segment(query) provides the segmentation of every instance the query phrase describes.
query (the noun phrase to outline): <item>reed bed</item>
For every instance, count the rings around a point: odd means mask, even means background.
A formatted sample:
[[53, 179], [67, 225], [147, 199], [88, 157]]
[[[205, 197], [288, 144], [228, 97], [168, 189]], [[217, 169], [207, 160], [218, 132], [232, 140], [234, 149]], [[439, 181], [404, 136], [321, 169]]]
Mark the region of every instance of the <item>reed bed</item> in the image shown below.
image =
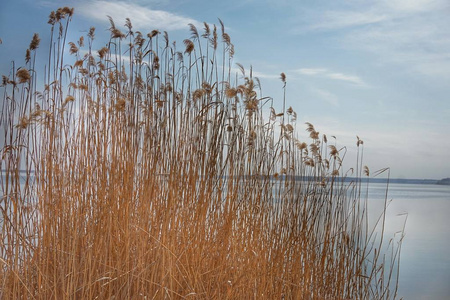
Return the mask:
[[[310, 140], [297, 140], [296, 114], [284, 99], [277, 102], [282, 111], [276, 111], [273, 99], [261, 95], [258, 79], [240, 65], [236, 74], [233, 61], [234, 47], [221, 21], [218, 27], [205, 23], [201, 32], [190, 24], [191, 37], [183, 41], [182, 48], [170, 41], [167, 33], [154, 30], [146, 34], [134, 30], [129, 18], [121, 31], [110, 18], [111, 37], [104, 47], [94, 50], [95, 28], [75, 42], [65, 41], [74, 10], [66, 7], [50, 13], [51, 38], [45, 70], [36, 70], [36, 54], [40, 40], [36, 34], [26, 52], [25, 65], [19, 68], [13, 64], [9, 75], [3, 76], [1, 127], [4, 143], [2, 148], [0, 266], [0, 299], [395, 299], [397, 289], [400, 245], [390, 241], [391, 256], [383, 253], [383, 215], [376, 229], [367, 226], [367, 202], [361, 180], [369, 170], [361, 165], [363, 142], [357, 139], [358, 157], [355, 180], [347, 183], [341, 162], [346, 150], [328, 142], [311, 124], [307, 124]], [[282, 73], [280, 85], [286, 88], [286, 77]], [[381, 226], [381, 237], [373, 238]]]

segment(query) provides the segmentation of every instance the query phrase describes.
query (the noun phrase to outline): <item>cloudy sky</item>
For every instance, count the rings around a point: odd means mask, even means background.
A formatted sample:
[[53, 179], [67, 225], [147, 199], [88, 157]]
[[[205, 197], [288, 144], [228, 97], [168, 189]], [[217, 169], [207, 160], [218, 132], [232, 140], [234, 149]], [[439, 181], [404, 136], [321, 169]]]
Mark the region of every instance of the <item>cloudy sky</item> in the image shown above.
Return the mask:
[[[351, 160], [356, 147], [356, 134], [364, 141], [364, 160], [372, 171], [386, 167], [391, 167], [391, 177], [439, 179], [450, 176], [450, 17], [450, 2], [446, 0], [388, 0], [370, 1], [350, 0], [346, 1], [320, 0], [235, 0], [227, 1], [205, 0], [147, 0], [109, 1], [3, 0], [0, 14], [0, 74], [9, 73], [12, 59], [22, 64], [26, 49], [35, 31], [41, 35], [43, 48], [49, 34], [48, 15], [50, 11], [62, 6], [75, 7], [75, 14], [69, 37], [74, 41], [87, 32], [91, 26], [95, 26], [97, 36], [108, 35], [108, 15], [112, 16], [117, 25], [124, 24], [128, 16], [136, 29], [146, 33], [156, 29], [169, 31], [170, 38], [181, 41], [190, 36], [187, 24], [218, 23], [218, 17], [224, 22], [236, 50], [235, 61], [247, 67], [253, 66], [254, 73], [260, 78], [264, 95], [273, 97], [276, 103], [281, 103], [283, 92], [279, 76], [282, 71], [287, 74], [287, 102], [298, 114], [298, 126], [300, 137], [306, 137], [304, 122], [310, 122], [322, 133], [336, 136], [338, 144], [348, 146], [350, 154], [346, 160]], [[45, 49], [40, 49], [46, 55]]]

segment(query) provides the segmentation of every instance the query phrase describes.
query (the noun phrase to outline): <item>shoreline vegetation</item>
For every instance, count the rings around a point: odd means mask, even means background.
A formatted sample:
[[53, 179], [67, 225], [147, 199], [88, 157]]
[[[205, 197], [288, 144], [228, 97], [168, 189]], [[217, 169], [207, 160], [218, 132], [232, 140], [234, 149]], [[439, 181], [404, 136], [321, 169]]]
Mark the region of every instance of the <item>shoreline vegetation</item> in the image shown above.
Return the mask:
[[[280, 100], [262, 96], [258, 79], [241, 65], [233, 62], [234, 48], [222, 22], [218, 26], [205, 23], [201, 31], [190, 24], [191, 37], [184, 40], [181, 46], [169, 40], [168, 33], [155, 30], [145, 33], [135, 31], [129, 18], [121, 30], [110, 17], [110, 40], [102, 48], [95, 45], [95, 27], [77, 41], [67, 40], [73, 9], [64, 7], [50, 13], [50, 46], [41, 46], [39, 35], [35, 34], [25, 54], [25, 64], [20, 67], [13, 62], [10, 74], [2, 77], [2, 101], [0, 126], [5, 144], [1, 150], [1, 175], [0, 299], [351, 299], [397, 299], [401, 246], [404, 230], [392, 237], [384, 237], [387, 196], [384, 203], [384, 211], [372, 229], [368, 224], [366, 177], [389, 175], [389, 168], [372, 173], [362, 164], [363, 140], [357, 139], [357, 162], [352, 170], [343, 170], [342, 163], [347, 148], [338, 146], [337, 139], [319, 133], [312, 124], [306, 123], [309, 140], [297, 140], [297, 116], [285, 97]], [[48, 50], [45, 70], [36, 70], [37, 48]], [[287, 87], [287, 77], [282, 73], [280, 79], [284, 92]], [[357, 179], [347, 183], [347, 175]]]
[[438, 183], [435, 184], [444, 185], [450, 185], [450, 178], [446, 178], [442, 179], [436, 182]]
[[[376, 183], [385, 184], [389, 183], [396, 184], [427, 184], [450, 185], [450, 178], [444, 178], [439, 180], [433, 179], [423, 179], [401, 178], [382, 178], [384, 177], [379, 178], [375, 177], [376, 178], [363, 177], [361, 178], [348, 176], [343, 178], [342, 178], [344, 182], [348, 183], [360, 181], [362, 183]], [[304, 176], [294, 176], [293, 180], [298, 181], [309, 181], [314, 179], [314, 177], [309, 178]], [[19, 174], [23, 174], [25, 175], [30, 174], [34, 174], [34, 170], [18, 170]], [[269, 176], [271, 180], [278, 180], [273, 176]], [[2, 176], [7, 170], [1, 170]], [[260, 179], [264, 179], [265, 176], [260, 175]], [[285, 176], [286, 175], [281, 175], [280, 178]], [[8, 171], [13, 173], [16, 171]], [[244, 177], [246, 175], [241, 175]]]

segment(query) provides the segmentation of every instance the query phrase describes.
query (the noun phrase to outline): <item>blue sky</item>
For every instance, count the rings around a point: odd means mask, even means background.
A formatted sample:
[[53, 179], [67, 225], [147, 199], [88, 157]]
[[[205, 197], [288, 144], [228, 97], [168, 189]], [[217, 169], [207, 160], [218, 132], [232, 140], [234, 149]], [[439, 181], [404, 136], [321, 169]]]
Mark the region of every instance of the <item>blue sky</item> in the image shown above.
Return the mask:
[[[336, 136], [338, 144], [349, 146], [348, 167], [353, 161], [357, 134], [364, 142], [364, 161], [372, 171], [385, 167], [391, 167], [391, 177], [439, 179], [450, 176], [450, 55], [450, 2], [446, 0], [312, 1], [284, 0], [195, 1], [185, 0], [73, 1], [7, 0], [2, 2], [0, 13], [0, 73], [8, 74], [13, 58], [20, 65], [34, 32], [39, 33], [42, 39], [40, 51], [44, 57], [48, 53], [45, 49], [50, 27], [46, 24], [50, 11], [63, 6], [75, 7], [75, 13], [69, 37], [73, 42], [87, 32], [90, 26], [96, 26], [98, 39], [103, 35], [108, 36], [108, 15], [113, 17], [117, 25], [125, 23], [125, 18], [129, 16], [136, 30], [149, 33], [152, 29], [167, 30], [172, 40], [180, 41], [190, 36], [187, 23], [200, 24], [204, 21], [218, 24], [218, 17], [224, 22], [236, 50], [235, 61], [247, 67], [253, 66], [254, 74], [260, 78], [264, 95], [274, 97], [275, 103], [281, 103], [283, 90], [279, 76], [282, 71], [287, 74], [287, 102], [298, 114], [298, 127], [300, 138], [306, 139], [305, 122], [310, 122], [322, 133]], [[101, 49], [102, 43], [93, 44]]]

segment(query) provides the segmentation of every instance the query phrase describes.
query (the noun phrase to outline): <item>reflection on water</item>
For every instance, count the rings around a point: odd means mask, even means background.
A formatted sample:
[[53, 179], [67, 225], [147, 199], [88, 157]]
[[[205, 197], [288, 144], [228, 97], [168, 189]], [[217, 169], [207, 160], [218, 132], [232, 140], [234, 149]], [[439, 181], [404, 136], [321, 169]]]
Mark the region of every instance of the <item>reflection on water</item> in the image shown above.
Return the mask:
[[[403, 228], [404, 216], [397, 216], [406, 212], [408, 216], [406, 227], [406, 235], [402, 247], [400, 268], [399, 291], [399, 296], [405, 299], [431, 299], [436, 300], [450, 299], [450, 201], [450, 186], [415, 184], [390, 184], [388, 190], [388, 199], [393, 199], [388, 208], [386, 222], [386, 233], [388, 238]], [[386, 192], [386, 185], [377, 183], [369, 185], [369, 210], [372, 221], [382, 212], [383, 202]]]

